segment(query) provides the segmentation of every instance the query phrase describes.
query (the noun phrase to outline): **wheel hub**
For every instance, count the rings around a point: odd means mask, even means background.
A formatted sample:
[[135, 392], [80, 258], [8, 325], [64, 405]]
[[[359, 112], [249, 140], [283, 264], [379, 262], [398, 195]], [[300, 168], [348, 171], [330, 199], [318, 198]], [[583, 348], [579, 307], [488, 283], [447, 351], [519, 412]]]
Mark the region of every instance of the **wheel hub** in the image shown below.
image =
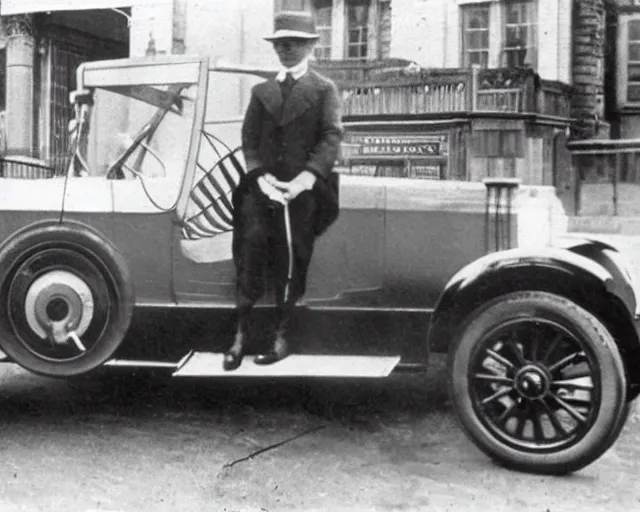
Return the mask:
[[63, 297], [55, 297], [49, 301], [46, 306], [46, 314], [50, 319], [51, 321], [58, 322], [64, 320], [68, 315], [70, 311], [70, 307], [68, 301]]
[[515, 378], [515, 388], [522, 397], [532, 400], [544, 397], [548, 392], [550, 388], [550, 378], [543, 369], [535, 365], [527, 365], [519, 370]]
[[89, 327], [93, 316], [94, 304], [92, 293], [88, 285], [76, 275], [70, 272], [61, 270], [54, 270], [39, 277], [30, 285], [25, 298], [25, 313], [28, 325], [40, 338], [47, 339], [52, 331], [69, 333], [73, 332], [80, 337]]

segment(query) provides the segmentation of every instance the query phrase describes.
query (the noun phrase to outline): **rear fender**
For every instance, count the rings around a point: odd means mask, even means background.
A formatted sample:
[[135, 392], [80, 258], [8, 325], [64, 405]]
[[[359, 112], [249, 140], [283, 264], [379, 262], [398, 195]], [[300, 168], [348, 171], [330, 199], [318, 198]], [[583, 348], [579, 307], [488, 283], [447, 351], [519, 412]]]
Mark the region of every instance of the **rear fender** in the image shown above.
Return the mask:
[[488, 254], [464, 267], [450, 279], [439, 299], [431, 319], [428, 341], [431, 350], [446, 351], [450, 342], [472, 311], [498, 296], [518, 291], [529, 290], [544, 291], [566, 297], [595, 315], [605, 324], [615, 338], [626, 366], [630, 386], [640, 387], [640, 343], [634, 322], [638, 304], [632, 275], [618, 252], [611, 246], [584, 240], [561, 248], [549, 247], [530, 249], [515, 249]]

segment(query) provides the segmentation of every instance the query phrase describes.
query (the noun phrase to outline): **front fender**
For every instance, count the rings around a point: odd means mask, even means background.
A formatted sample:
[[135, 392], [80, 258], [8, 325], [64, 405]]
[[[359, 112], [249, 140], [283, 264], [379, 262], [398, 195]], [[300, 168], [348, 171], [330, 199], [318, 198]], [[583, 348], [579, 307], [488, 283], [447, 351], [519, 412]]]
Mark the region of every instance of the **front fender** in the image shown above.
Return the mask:
[[464, 267], [450, 279], [439, 299], [432, 317], [429, 339], [431, 346], [437, 347], [452, 334], [452, 329], [462, 321], [464, 316], [483, 303], [500, 295], [527, 289], [546, 291], [566, 296], [585, 306], [589, 303], [609, 299], [622, 306], [627, 321], [632, 322], [635, 317], [638, 303], [630, 273], [616, 257], [615, 251], [609, 245], [577, 244], [571, 249], [553, 247], [514, 249], [492, 253], [484, 256]]
[[446, 295], [462, 293], [473, 287], [477, 282], [490, 275], [508, 270], [536, 267], [553, 270], [575, 278], [598, 282], [610, 293], [618, 298], [626, 307], [632, 318], [637, 315], [638, 302], [633, 277], [622, 257], [613, 247], [594, 243], [584, 242], [568, 248], [548, 247], [534, 249], [515, 249], [488, 254], [466, 266], [453, 276], [447, 284], [439, 302], [446, 300]]
[[593, 235], [566, 235], [555, 242], [554, 247], [561, 247], [574, 253], [585, 257], [605, 268], [613, 277], [613, 293], [620, 297], [627, 296], [625, 303], [634, 318], [638, 318], [640, 314], [640, 288], [631, 262], [614, 241], [605, 236]]
[[538, 249], [513, 249], [487, 254], [464, 267], [453, 276], [446, 285], [443, 295], [445, 296], [454, 290], [459, 291], [469, 288], [483, 276], [509, 268], [541, 265], [554, 267], [560, 270], [571, 272], [577, 270], [587, 273], [595, 277], [603, 283], [612, 278], [611, 274], [603, 267], [586, 258], [564, 249], [546, 247]]
[[495, 298], [512, 292], [529, 290], [544, 291], [566, 297], [593, 314], [603, 322], [615, 339], [627, 369], [630, 397], [640, 393], [640, 343], [635, 322], [638, 305], [633, 276], [622, 256], [610, 245], [587, 240], [568, 243], [565, 248], [551, 247], [524, 249], [515, 249], [488, 254], [464, 267], [451, 278], [440, 297], [431, 318], [428, 339], [430, 350], [445, 351], [459, 329], [475, 309]]

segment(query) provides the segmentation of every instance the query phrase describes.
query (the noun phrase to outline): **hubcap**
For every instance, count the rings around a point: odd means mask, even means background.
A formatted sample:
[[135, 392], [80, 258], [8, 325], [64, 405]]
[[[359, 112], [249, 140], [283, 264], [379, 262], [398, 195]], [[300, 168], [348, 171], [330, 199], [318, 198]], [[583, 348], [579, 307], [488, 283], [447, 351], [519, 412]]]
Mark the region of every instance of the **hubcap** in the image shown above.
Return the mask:
[[534, 365], [527, 365], [519, 371], [514, 380], [515, 387], [522, 397], [528, 399], [539, 399], [546, 395], [550, 387], [550, 379], [542, 369]]
[[56, 297], [49, 301], [49, 302], [46, 306], [46, 314], [52, 321], [56, 322], [61, 321], [66, 318], [69, 313], [70, 308], [68, 302], [62, 297]]
[[[24, 367], [45, 374], [64, 376], [68, 371], [75, 372], [77, 364], [89, 368], [94, 367], [94, 354], [98, 354], [104, 340], [109, 341], [110, 327], [114, 325], [112, 314], [114, 303], [117, 298], [108, 273], [101, 263], [79, 249], [55, 246], [31, 251], [23, 257], [12, 273], [5, 298], [4, 311], [12, 331], [12, 340], [7, 349], [11, 348], [13, 360]], [[64, 368], [69, 365], [70, 371]]]
[[79, 336], [85, 333], [93, 318], [94, 302], [90, 288], [84, 281], [71, 272], [62, 270], [53, 270], [42, 275], [35, 280], [28, 289], [25, 300], [25, 312], [28, 325], [40, 338], [44, 339], [48, 337], [52, 329], [58, 327], [67, 332], [74, 332]]

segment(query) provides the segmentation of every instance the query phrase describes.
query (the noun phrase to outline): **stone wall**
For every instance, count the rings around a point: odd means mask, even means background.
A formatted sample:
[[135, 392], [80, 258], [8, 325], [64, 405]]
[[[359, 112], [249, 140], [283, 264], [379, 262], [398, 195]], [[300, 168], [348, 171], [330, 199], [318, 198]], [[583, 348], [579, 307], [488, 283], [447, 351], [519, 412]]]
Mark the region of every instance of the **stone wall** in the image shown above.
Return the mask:
[[572, 117], [576, 119], [573, 138], [591, 138], [598, 135], [598, 130], [603, 114], [605, 31], [605, 11], [604, 0], [580, 0], [574, 2], [573, 23], [573, 32], [574, 36], [572, 73], [574, 90], [571, 103]]
[[392, 22], [392, 2], [389, 0], [379, 0], [379, 53], [378, 57], [381, 59], [385, 59], [389, 57], [391, 52]]

